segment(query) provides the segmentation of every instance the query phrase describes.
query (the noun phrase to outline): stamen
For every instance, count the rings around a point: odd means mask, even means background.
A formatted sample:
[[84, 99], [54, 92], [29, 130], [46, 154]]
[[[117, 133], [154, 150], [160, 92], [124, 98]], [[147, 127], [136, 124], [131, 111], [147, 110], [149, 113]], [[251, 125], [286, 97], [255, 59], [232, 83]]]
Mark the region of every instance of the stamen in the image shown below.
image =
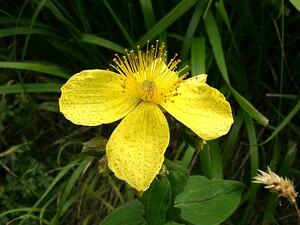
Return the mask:
[[180, 59], [176, 59], [178, 56], [177, 52], [174, 56], [168, 63], [166, 63], [167, 51], [164, 50], [165, 46], [164, 41], [160, 44], [158, 39], [154, 45], [150, 45], [150, 41], [147, 41], [146, 52], [141, 51], [140, 46], [137, 46], [137, 51], [129, 50], [125, 49], [125, 56], [119, 57], [116, 53], [114, 60], [113, 58], [114, 65], [109, 65], [119, 72], [122, 77], [120, 80], [120, 84], [124, 92], [127, 91], [133, 95], [146, 101], [152, 101], [158, 104], [165, 101], [174, 101], [173, 97], [181, 94], [176, 90], [185, 77], [189, 74], [187, 73], [180, 77], [179, 75], [187, 66], [176, 72], [177, 66], [181, 61]]
[[[184, 70], [188, 68], [188, 65], [185, 66], [185, 67], [178, 71], [179, 74]], [[183, 75], [184, 76], [190, 74], [188, 72]], [[186, 77], [185, 76], [185, 78], [186, 78]]]

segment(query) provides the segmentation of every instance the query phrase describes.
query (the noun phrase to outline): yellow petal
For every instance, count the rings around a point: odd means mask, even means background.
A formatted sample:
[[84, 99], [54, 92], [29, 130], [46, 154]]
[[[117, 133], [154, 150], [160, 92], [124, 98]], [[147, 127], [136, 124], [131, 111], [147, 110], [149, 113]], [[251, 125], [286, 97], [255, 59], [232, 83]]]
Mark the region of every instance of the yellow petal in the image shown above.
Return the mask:
[[202, 84], [206, 82], [207, 78], [207, 74], [199, 74], [201, 75], [194, 76], [188, 79], [184, 80], [185, 85], [186, 84], [195, 85], [197, 86]]
[[164, 159], [164, 154], [169, 142], [169, 128], [165, 117], [160, 109], [155, 103], [143, 101], [129, 114], [125, 117], [114, 131], [107, 144], [107, 149], [106, 153], [109, 167], [115, 174], [118, 178], [123, 180], [138, 191], [145, 191], [159, 172]]
[[140, 100], [137, 98], [130, 96], [127, 92], [123, 93], [124, 91], [121, 85], [121, 76], [112, 72], [104, 70], [86, 70], [72, 76], [62, 88], [61, 87], [62, 94], [59, 100], [60, 110], [65, 116], [68, 119], [74, 123], [87, 126], [96, 126], [105, 123], [113, 122], [125, 116], [137, 105]]
[[202, 82], [196, 82], [195, 78], [191, 78], [181, 84], [178, 89], [178, 95], [165, 102], [160, 105], [174, 117], [192, 130], [200, 137], [205, 140], [211, 140], [220, 137], [228, 132], [233, 122], [233, 119], [230, 105], [219, 91], [205, 84], [206, 75], [200, 75], [199, 80]]

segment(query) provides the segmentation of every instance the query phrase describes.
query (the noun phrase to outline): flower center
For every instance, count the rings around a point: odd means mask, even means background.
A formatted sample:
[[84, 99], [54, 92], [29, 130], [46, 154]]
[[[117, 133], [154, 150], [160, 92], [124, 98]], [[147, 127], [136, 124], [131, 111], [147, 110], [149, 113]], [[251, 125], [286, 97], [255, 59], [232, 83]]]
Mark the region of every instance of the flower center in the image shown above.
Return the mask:
[[152, 101], [155, 94], [156, 94], [157, 88], [156, 90], [156, 85], [154, 81], [145, 80], [141, 85], [142, 96], [141, 96], [144, 101]]
[[160, 47], [158, 39], [156, 42], [156, 46], [153, 45], [149, 46], [149, 40], [147, 43], [147, 48], [145, 52], [141, 51], [139, 45], [138, 48], [137, 55], [133, 50], [129, 51], [125, 48], [125, 56], [120, 57], [116, 54], [113, 60], [116, 65], [110, 65], [121, 74], [120, 85], [123, 89], [123, 93], [130, 93], [131, 95], [144, 101], [151, 101], [157, 104], [171, 100], [171, 98], [179, 94], [177, 89], [183, 80], [188, 74], [188, 72], [179, 78], [179, 75], [186, 67], [178, 71], [176, 71], [180, 59], [176, 60], [177, 54], [167, 64], [166, 60], [167, 54], [164, 50], [165, 46], [163, 42]]

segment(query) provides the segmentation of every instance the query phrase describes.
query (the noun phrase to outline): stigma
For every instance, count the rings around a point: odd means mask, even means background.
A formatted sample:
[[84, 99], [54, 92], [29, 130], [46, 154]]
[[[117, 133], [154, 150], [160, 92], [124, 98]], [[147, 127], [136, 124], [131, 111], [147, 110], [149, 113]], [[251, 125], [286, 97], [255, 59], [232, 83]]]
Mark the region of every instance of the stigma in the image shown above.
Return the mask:
[[155, 82], [153, 81], [145, 80], [141, 85], [141, 98], [145, 101], [153, 101], [153, 98], [157, 91]]

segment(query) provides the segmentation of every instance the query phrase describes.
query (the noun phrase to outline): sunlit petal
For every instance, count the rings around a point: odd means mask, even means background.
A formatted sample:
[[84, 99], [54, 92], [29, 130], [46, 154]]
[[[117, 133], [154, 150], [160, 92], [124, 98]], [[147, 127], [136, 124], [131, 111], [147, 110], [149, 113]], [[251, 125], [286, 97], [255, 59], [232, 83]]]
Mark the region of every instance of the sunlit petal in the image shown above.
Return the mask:
[[65, 116], [69, 120], [76, 124], [91, 126], [96, 126], [105, 123], [113, 122], [125, 116], [138, 104], [140, 100], [130, 95], [124, 91], [121, 85], [121, 76], [112, 72], [104, 70], [86, 70], [72, 76], [61, 89], [62, 93], [61, 97], [59, 100], [60, 110]]
[[192, 130], [204, 140], [209, 140], [217, 138], [227, 133], [229, 130], [233, 122], [231, 107], [222, 94], [217, 90], [204, 83], [205, 81], [206, 75], [200, 75], [199, 80], [202, 82], [198, 82], [195, 78], [189, 79], [181, 84], [177, 91], [178, 91], [178, 95], [174, 97], [169, 101], [161, 103], [161, 106], [174, 117]]
[[116, 177], [125, 181], [134, 188], [139, 191], [143, 191], [147, 189], [157, 174], [158, 174], [164, 159], [164, 154], [169, 142], [169, 128], [165, 117], [157, 105], [151, 102], [141, 102], [132, 112], [125, 117], [114, 131], [109, 140], [107, 146], [107, 156], [109, 168], [115, 173]]

